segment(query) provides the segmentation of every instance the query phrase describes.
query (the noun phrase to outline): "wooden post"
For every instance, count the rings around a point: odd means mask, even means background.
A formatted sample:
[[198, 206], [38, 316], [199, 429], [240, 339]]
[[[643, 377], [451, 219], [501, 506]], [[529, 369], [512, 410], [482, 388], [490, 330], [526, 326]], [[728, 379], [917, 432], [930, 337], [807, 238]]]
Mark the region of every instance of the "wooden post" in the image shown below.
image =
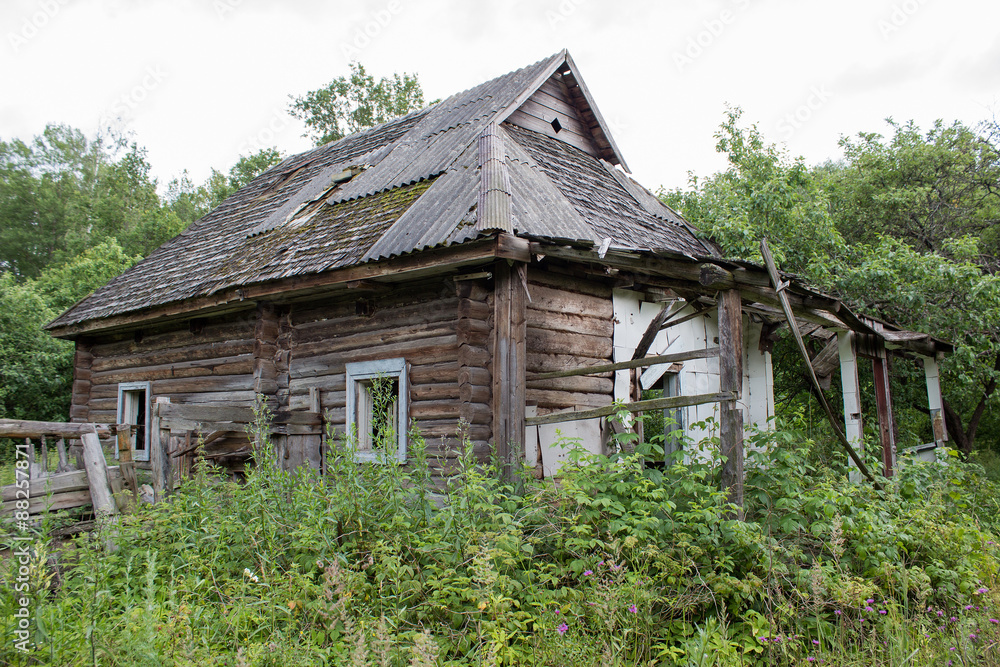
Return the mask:
[[157, 397], [153, 410], [150, 427], [150, 459], [152, 471], [154, 495], [154, 502], [160, 502], [165, 499], [171, 487], [170, 483], [169, 440], [169, 431], [161, 429], [161, 419], [159, 415], [159, 406], [170, 403], [169, 397]]
[[36, 455], [34, 445], [30, 437], [25, 437], [25, 443], [27, 451], [28, 461], [29, 469], [28, 467], [29, 480], [34, 479], [38, 477], [38, 468], [36, 460]]
[[302, 441], [305, 448], [304, 459], [311, 467], [317, 470], [323, 470], [323, 465], [325, 449], [324, 437], [325, 433], [325, 420], [323, 418], [320, 389], [317, 387], [309, 387], [309, 399], [310, 411], [321, 415], [321, 419], [319, 429], [319, 435], [314, 435], [302, 436]]
[[40, 472], [43, 476], [49, 474], [48, 457], [48, 452], [46, 438], [44, 434], [40, 434]]
[[[96, 432], [84, 433], [81, 437], [83, 448], [83, 457], [93, 506], [98, 525], [105, 529], [113, 528], [114, 516], [118, 514], [118, 508], [113, 496], [104, 455], [99, 439]], [[106, 546], [110, 549], [114, 549], [113, 535], [106, 535]]]
[[[845, 427], [845, 435], [847, 439], [860, 456], [864, 456], [863, 424], [860, 403], [860, 388], [857, 369], [857, 359], [853, 341], [853, 332], [846, 331], [838, 333], [838, 349], [840, 358]], [[857, 466], [851, 462], [849, 475], [851, 482], [861, 482], [861, 474]]]
[[67, 451], [64, 438], [60, 437], [56, 442], [56, 446], [59, 462], [57, 472], [60, 473], [67, 472], [72, 469], [69, 464], [68, 459]]
[[883, 475], [889, 479], [894, 474], [895, 452], [895, 438], [892, 409], [890, 381], [886, 356], [884, 348], [879, 350], [877, 355], [872, 359], [876, 401], [879, 425], [880, 437], [883, 453]]
[[494, 327], [494, 343], [492, 373], [493, 426], [492, 431], [495, 454], [500, 462], [502, 479], [513, 483], [524, 456], [526, 374], [526, 266], [523, 262], [512, 265], [506, 260], [498, 260], [495, 266]]
[[133, 460], [132, 427], [130, 424], [119, 424], [115, 426], [118, 446], [118, 457], [121, 473], [127, 489], [132, 492], [134, 501], [138, 505], [138, 487]]
[[947, 432], [944, 418], [943, 405], [940, 388], [939, 367], [936, 359], [925, 357], [923, 362], [930, 414], [935, 442], [940, 445], [948, 440]]
[[[741, 298], [738, 290], [720, 291], [718, 302], [719, 340], [720, 392], [734, 392], [737, 397], [742, 396], [743, 372], [743, 328]], [[741, 508], [739, 514], [741, 519], [744, 496], [744, 434], [743, 413], [737, 402], [722, 402], [720, 406], [720, 451], [725, 460], [721, 476], [723, 488], [727, 490], [730, 502]]]

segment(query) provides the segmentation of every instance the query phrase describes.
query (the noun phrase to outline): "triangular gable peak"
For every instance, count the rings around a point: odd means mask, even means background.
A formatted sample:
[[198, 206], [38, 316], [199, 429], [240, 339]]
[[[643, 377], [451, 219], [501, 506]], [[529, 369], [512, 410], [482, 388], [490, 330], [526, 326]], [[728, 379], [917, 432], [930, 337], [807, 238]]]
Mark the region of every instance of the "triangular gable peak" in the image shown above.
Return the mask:
[[498, 117], [497, 122], [505, 121], [522, 128], [545, 134], [575, 147], [594, 157], [602, 159], [613, 165], [620, 165], [625, 171], [629, 170], [612, 136], [608, 127], [568, 53], [563, 51], [563, 59], [556, 69], [536, 87], [530, 90], [527, 99], [520, 100]]

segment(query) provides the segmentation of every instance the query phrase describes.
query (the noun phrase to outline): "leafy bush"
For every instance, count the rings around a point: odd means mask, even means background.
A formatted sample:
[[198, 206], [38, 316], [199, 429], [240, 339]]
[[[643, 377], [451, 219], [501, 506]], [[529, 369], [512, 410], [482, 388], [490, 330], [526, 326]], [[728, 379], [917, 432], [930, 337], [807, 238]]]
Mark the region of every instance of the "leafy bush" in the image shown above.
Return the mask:
[[[742, 521], [721, 490], [711, 441], [672, 456], [663, 469], [643, 463], [663, 456], [657, 443], [637, 443], [633, 454], [595, 457], [575, 448], [558, 481], [528, 483], [522, 495], [497, 480], [494, 468], [477, 466], [469, 445], [455, 453], [451, 476], [436, 487], [419, 432], [410, 434], [410, 466], [357, 463], [350, 442], [331, 442], [325, 477], [311, 470], [281, 471], [265, 442], [244, 485], [203, 469], [167, 501], [121, 517], [113, 537], [117, 551], [103, 552], [104, 535], [89, 535], [58, 554], [41, 540], [34, 559], [34, 658], [47, 664], [154, 665], [467, 665], [798, 664], [825, 659], [841, 665], [990, 661], [997, 639], [996, 487], [976, 467], [960, 462], [906, 464], [881, 494], [814, 465], [808, 456], [809, 442], [794, 432], [781, 430], [753, 438], [747, 456], [746, 504]], [[11, 585], [0, 596], [0, 612], [9, 637], [16, 607]], [[14, 664], [21, 658], [8, 641], [0, 650], [0, 658]], [[17, 565], [8, 559], [4, 582], [14, 581]]]

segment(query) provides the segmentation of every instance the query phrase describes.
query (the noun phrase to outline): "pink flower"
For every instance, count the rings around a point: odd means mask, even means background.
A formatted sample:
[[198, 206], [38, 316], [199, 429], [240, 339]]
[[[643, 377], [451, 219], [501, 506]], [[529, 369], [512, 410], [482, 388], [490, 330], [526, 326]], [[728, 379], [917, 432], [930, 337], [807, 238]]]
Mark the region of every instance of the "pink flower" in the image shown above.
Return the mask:
[[584, 576], [591, 576], [593, 573], [593, 571], [588, 569], [589, 570], [585, 570], [583, 573]]
[[769, 638], [762, 636], [757, 639], [762, 643], [767, 643]]
[[1000, 620], [994, 618], [990, 618], [989, 621], [990, 622], [994, 624], [1000, 624]]
[[879, 610], [879, 614], [881, 615], [885, 615], [887, 614], [887, 610]]
[[840, 615], [842, 614], [842, 611], [838, 609], [834, 611], [834, 614], [839, 616]]
[[568, 629], [568, 625], [565, 622], [556, 628], [560, 635], [561, 635], [565, 634]]
[[815, 639], [811, 642], [815, 645], [820, 645], [820, 641]]
[[630, 605], [629, 604], [628, 611], [634, 614], [638, 613], [637, 612], [637, 607], [634, 603]]

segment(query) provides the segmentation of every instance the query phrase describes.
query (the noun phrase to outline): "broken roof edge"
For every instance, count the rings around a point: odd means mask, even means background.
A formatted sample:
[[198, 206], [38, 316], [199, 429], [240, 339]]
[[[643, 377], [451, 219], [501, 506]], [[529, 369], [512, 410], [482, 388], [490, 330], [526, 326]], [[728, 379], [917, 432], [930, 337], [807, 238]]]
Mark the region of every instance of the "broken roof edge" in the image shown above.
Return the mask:
[[[740, 261], [739, 268], [731, 269], [734, 263], [717, 257], [684, 255], [676, 252], [625, 248], [620, 246], [602, 247], [582, 241], [573, 242], [536, 239], [531, 242], [531, 254], [535, 257], [548, 256], [603, 265], [607, 267], [641, 272], [691, 284], [694, 289], [717, 292], [726, 289], [739, 289], [744, 301], [751, 302], [755, 299], [768, 305], [777, 305], [779, 300], [765, 268], [750, 262]], [[820, 322], [822, 326], [881, 338], [890, 348], [903, 349], [922, 356], [933, 356], [954, 351], [953, 343], [926, 333], [908, 331], [897, 325], [856, 313], [840, 299], [811, 288], [800, 278], [778, 271], [782, 278], [789, 281], [785, 293], [793, 297], [793, 312], [799, 317]]]

